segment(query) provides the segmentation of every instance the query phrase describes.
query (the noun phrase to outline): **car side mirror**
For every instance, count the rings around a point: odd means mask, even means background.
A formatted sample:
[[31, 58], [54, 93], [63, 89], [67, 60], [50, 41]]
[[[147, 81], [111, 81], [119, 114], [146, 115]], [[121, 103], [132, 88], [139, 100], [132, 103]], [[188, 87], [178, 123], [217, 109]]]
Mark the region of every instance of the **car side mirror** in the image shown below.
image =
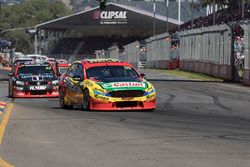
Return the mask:
[[11, 72], [7, 75], [10, 76], [14, 76], [14, 74], [15, 73]]
[[141, 73], [140, 76], [145, 79], [146, 77], [147, 76], [143, 73]]

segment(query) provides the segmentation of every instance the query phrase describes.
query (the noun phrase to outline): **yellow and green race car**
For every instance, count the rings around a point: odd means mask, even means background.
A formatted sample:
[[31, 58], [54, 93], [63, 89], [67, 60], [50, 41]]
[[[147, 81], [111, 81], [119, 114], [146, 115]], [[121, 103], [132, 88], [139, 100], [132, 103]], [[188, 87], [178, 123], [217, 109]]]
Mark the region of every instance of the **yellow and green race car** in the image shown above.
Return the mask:
[[92, 59], [88, 60], [84, 60], [73, 63], [66, 72], [60, 77], [59, 94], [60, 108], [71, 108], [76, 105], [76, 106], [80, 106], [83, 110], [114, 110], [154, 110], [156, 107], [156, 94], [155, 89], [152, 84], [147, 81], [139, 74], [137, 70], [132, 67], [130, 63], [111, 59]]

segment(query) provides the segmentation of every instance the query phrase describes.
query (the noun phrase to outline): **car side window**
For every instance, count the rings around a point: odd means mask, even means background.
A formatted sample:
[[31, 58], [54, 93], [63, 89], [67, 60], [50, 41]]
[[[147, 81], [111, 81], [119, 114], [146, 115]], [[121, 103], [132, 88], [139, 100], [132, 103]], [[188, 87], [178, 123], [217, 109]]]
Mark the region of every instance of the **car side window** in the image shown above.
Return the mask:
[[82, 64], [78, 63], [76, 72], [76, 76], [81, 78], [82, 80], [84, 78], [83, 73], [83, 69]]
[[132, 69], [128, 70], [127, 68], [126, 72], [128, 76], [134, 78], [138, 78], [138, 76], [136, 72]]
[[77, 64], [75, 63], [76, 64], [72, 64], [67, 72], [67, 76], [72, 77], [70, 78], [74, 78], [76, 76]]

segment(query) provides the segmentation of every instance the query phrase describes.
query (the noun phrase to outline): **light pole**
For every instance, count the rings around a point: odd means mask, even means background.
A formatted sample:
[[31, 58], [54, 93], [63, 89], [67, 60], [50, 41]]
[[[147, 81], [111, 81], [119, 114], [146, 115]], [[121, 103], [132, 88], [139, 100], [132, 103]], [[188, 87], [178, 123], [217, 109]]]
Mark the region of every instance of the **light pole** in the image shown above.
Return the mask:
[[155, 36], [156, 32], [156, 21], [155, 17], [156, 13], [156, 5], [155, 0], [153, 0], [153, 36]]
[[215, 5], [216, 7], [215, 2], [215, 0], [213, 0], [213, 25], [215, 25], [215, 18], [216, 20], [215, 16], [216, 12]]
[[35, 54], [38, 54], [38, 49], [37, 36], [37, 27], [35, 27], [35, 32], [36, 32], [34, 36], [34, 44]]
[[166, 32], [170, 31], [169, 30], [168, 24], [169, 18], [169, 0], [166, 0]]
[[178, 18], [179, 28], [180, 30], [181, 17], [181, 0], [178, 0]]
[[192, 0], [191, 5], [191, 29], [193, 29], [193, 5], [194, 1]]
[[244, 19], [244, 16], [245, 12], [244, 14], [245, 10], [245, 0], [242, 0], [242, 19]]

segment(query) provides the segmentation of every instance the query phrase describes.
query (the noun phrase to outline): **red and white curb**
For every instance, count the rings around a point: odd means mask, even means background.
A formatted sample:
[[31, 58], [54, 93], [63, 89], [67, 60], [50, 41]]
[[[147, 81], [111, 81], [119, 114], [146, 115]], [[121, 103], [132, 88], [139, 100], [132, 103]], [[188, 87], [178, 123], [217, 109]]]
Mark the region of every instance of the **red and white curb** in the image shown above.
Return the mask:
[[3, 113], [7, 105], [8, 104], [4, 101], [0, 101], [0, 115]]

